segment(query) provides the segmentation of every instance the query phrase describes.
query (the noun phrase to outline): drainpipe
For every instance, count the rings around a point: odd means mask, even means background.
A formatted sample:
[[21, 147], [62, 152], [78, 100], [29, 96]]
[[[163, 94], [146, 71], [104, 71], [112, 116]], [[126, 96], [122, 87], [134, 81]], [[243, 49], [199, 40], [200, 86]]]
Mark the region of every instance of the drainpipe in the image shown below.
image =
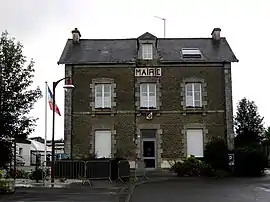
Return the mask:
[[136, 109], [137, 109], [136, 106], [136, 78], [135, 73], [136, 65], [135, 63], [133, 74], [134, 90], [134, 96], [133, 94], [134, 98], [134, 134], [135, 150], [135, 162], [137, 157], [136, 151], [137, 147], [136, 143], [137, 139], [137, 135], [136, 132], [137, 128]]

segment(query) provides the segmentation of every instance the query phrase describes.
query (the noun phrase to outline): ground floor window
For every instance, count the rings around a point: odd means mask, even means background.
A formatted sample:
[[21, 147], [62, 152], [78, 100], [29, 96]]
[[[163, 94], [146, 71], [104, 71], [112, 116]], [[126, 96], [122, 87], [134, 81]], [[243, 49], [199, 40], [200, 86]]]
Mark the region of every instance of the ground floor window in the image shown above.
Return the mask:
[[194, 155], [196, 157], [203, 157], [204, 146], [203, 139], [203, 130], [199, 129], [190, 129], [186, 131], [187, 139], [187, 156], [192, 155]]
[[95, 132], [95, 146], [94, 144], [95, 150], [95, 154], [98, 156], [96, 157], [101, 157], [110, 158], [111, 156], [111, 131], [105, 130], [98, 130], [96, 131]]

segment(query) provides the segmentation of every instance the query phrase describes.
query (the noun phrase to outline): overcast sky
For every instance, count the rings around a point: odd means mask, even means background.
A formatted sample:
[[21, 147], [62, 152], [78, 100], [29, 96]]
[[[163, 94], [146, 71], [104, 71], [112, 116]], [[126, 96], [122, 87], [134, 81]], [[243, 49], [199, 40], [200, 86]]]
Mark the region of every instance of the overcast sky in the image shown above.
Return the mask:
[[[240, 62], [232, 64], [234, 112], [237, 103], [243, 96], [255, 101], [259, 109], [260, 114], [265, 117], [265, 124], [270, 126], [270, 93], [268, 89], [270, 77], [269, 54], [270, 18], [270, 3], [266, 0], [246, 1], [226, 0], [168, 0], [164, 1], [150, 0], [113, 0], [46, 0], [42, 1], [36, 0], [0, 0], [0, 31], [7, 30], [12, 36], [23, 43], [25, 55], [29, 58], [33, 58], [35, 62], [36, 75], [34, 85], [38, 85], [44, 93], [44, 82], [48, 81], [51, 88], [52, 82], [64, 77], [64, 66], [57, 63], [67, 39], [71, 37], [71, 30], [78, 26], [83, 38], [126, 38], [137, 37], [148, 31], [158, 37], [163, 37], [163, 22], [152, 16], [159, 16], [167, 19], [166, 37], [209, 37], [213, 28], [219, 26], [222, 30], [221, 35], [226, 37], [232, 49]], [[31, 136], [44, 136], [44, 108], [45, 102], [44, 98], [38, 101], [32, 114], [39, 118], [35, 132]], [[56, 91], [56, 101], [62, 114], [64, 113], [64, 91], [61, 82]], [[64, 117], [56, 115], [56, 138], [63, 138]], [[52, 111], [48, 111], [48, 138], [51, 138]]]

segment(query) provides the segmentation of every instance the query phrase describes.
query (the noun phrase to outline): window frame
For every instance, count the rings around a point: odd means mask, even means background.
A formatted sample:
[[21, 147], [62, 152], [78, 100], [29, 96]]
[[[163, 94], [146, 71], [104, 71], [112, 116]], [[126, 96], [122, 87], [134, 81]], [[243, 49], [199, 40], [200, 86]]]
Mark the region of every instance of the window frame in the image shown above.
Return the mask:
[[142, 44], [142, 59], [145, 60], [152, 60], [153, 58], [153, 44], [151, 43], [146, 43]]
[[[95, 83], [94, 88], [94, 95], [95, 93], [94, 98], [95, 100], [94, 105], [95, 109], [111, 109], [112, 107], [112, 84], [110, 83]], [[109, 97], [108, 95], [110, 101], [109, 106], [105, 106], [105, 97], [108, 97], [106, 96], [105, 95], [105, 85], [109, 85], [109, 89], [110, 89], [109, 93]], [[100, 97], [100, 96], [97, 95], [98, 91], [97, 93], [97, 86], [101, 86], [101, 101], [101, 106], [97, 106], [97, 98]]]
[[[185, 84], [185, 107], [188, 108], [201, 108], [203, 107], [202, 92], [202, 83], [200, 82], [188, 82], [186, 83]], [[187, 97], [191, 97], [190, 95], [186, 95], [190, 92], [192, 92], [192, 105], [188, 105], [188, 101]], [[200, 92], [200, 100], [195, 100], [195, 94], [196, 92]], [[195, 85], [198, 84], [199, 84], [200, 87], [200, 91], [195, 91]], [[188, 91], [188, 85], [190, 85], [190, 83], [192, 87], [192, 91]], [[199, 106], [196, 106], [196, 101], [199, 101], [200, 102]]]
[[[140, 109], [157, 109], [157, 83], [153, 82], [142, 82], [139, 87], [140, 91]], [[143, 91], [142, 93], [142, 86], [145, 85], [146, 85], [146, 89], [147, 87], [146, 94], [148, 95], [144, 96], [142, 95]], [[154, 96], [150, 96], [150, 93], [153, 93], [153, 92], [150, 92], [150, 85], [153, 84], [154, 86], [154, 92]], [[142, 97], [146, 97], [147, 99], [147, 106], [143, 106], [142, 103]], [[151, 100], [150, 97], [154, 97], [155, 100], [154, 101], [155, 105], [151, 107], [150, 108], [150, 104]]]
[[185, 58], [201, 58], [202, 56], [202, 54], [199, 48], [183, 48], [181, 49], [182, 55], [182, 57]]

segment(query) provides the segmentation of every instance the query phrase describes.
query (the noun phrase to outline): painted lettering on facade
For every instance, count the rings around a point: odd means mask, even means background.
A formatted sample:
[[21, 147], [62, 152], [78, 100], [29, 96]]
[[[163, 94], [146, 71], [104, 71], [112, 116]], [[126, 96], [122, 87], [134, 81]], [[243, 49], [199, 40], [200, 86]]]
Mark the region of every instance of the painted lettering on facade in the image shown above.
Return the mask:
[[151, 76], [149, 77], [154, 76], [161, 76], [161, 68], [135, 68], [135, 75], [136, 77]]

